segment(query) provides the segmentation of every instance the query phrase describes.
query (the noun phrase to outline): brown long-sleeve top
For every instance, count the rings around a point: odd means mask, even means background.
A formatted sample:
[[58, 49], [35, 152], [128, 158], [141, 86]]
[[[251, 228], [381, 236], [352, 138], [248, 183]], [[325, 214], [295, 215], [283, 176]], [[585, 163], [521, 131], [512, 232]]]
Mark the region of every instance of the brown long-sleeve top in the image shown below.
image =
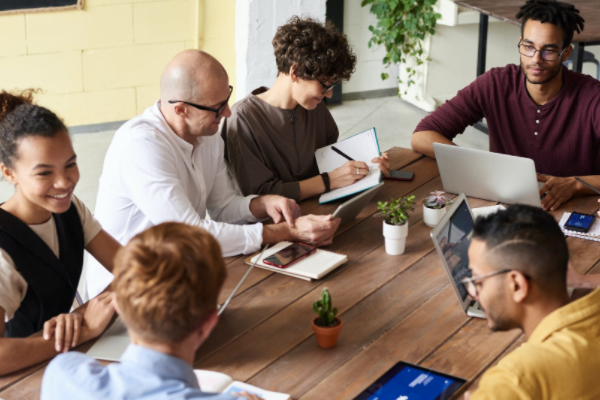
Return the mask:
[[232, 116], [227, 119], [221, 133], [226, 143], [226, 156], [240, 188], [244, 195], [257, 194], [276, 194], [300, 201], [299, 181], [311, 178], [319, 174], [314, 154], [317, 149], [336, 142], [339, 135], [337, 125], [325, 105], [321, 103], [313, 110], [307, 110], [298, 105], [293, 110], [277, 108], [260, 99], [256, 95], [265, 92], [268, 88], [260, 87], [231, 107]]

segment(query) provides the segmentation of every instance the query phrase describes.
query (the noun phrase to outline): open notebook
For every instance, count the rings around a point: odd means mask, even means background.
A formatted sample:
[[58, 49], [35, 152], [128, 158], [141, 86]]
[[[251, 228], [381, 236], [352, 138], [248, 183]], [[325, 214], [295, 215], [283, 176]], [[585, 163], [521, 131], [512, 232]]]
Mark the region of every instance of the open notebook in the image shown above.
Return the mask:
[[246, 259], [246, 263], [252, 265], [258, 258], [257, 267], [309, 281], [319, 279], [347, 261], [348, 256], [319, 249], [314, 253], [286, 268], [280, 268], [265, 264], [262, 260], [292, 244], [291, 242], [283, 241], [266, 250], [262, 256], [258, 254]]
[[331, 172], [345, 164], [348, 160], [330, 148], [334, 146], [354, 160], [365, 162], [369, 167], [369, 172], [364, 178], [349, 186], [342, 188], [335, 189], [320, 196], [319, 203], [322, 204], [336, 200], [366, 190], [380, 183], [382, 175], [377, 165], [371, 162], [371, 160], [381, 155], [378, 142], [375, 127], [371, 129], [355, 135], [331, 145], [316, 150], [315, 155], [316, 160], [320, 173]]
[[565, 212], [561, 218], [559, 225], [565, 236], [571, 236], [594, 241], [600, 241], [600, 218], [595, 218], [591, 225], [589, 230], [587, 233], [583, 232], [579, 232], [565, 229], [565, 225], [571, 215], [571, 212]]
[[[273, 392], [262, 389], [237, 381], [233, 381], [232, 378], [225, 374], [212, 371], [202, 370], [194, 370], [198, 380], [201, 390], [208, 393], [222, 393], [226, 394], [239, 393], [243, 391], [260, 396], [263, 400], [287, 400], [291, 398], [288, 394]], [[242, 400], [245, 398], [239, 398]]]

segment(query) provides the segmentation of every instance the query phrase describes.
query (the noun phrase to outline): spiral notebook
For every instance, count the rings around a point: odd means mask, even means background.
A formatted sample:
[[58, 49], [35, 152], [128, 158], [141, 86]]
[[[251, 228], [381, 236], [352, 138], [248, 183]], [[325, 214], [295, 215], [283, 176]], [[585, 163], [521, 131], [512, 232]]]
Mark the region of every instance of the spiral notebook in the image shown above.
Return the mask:
[[565, 236], [569, 236], [576, 237], [588, 240], [596, 241], [600, 241], [600, 219], [596, 217], [592, 224], [588, 232], [586, 233], [569, 230], [564, 227], [566, 223], [571, 215], [571, 212], [565, 212], [560, 220], [559, 225]]
[[[279, 268], [261, 262], [266, 258], [292, 244], [292, 242], [282, 241], [265, 251], [258, 261], [256, 267], [261, 268], [278, 273], [309, 281], [319, 279], [335, 269], [347, 261], [347, 255], [330, 252], [317, 248], [316, 252], [286, 268]], [[255, 254], [244, 261], [250, 265], [261, 255]]]

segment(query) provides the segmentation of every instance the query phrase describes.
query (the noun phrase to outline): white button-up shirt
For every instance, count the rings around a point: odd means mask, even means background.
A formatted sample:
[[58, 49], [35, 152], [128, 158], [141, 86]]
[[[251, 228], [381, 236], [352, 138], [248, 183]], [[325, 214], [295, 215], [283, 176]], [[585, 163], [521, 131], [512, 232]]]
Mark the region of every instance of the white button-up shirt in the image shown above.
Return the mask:
[[[202, 227], [214, 236], [220, 243], [224, 256], [253, 253], [258, 250], [262, 242], [262, 224], [244, 225], [239, 224], [258, 221], [251, 213], [249, 207], [252, 196], [244, 197], [237, 193], [224, 160], [224, 144], [220, 135], [199, 137], [194, 146], [175, 134], [161, 114], [159, 101], [141, 115], [127, 122], [116, 133], [107, 152], [99, 185], [95, 216], [105, 230], [121, 243], [125, 244], [138, 233], [152, 226], [169, 221], [181, 222]], [[112, 275], [96, 262], [90, 261], [86, 277], [88, 297], [93, 297], [102, 291], [112, 280]], [[206, 219], [207, 211], [211, 220]]]

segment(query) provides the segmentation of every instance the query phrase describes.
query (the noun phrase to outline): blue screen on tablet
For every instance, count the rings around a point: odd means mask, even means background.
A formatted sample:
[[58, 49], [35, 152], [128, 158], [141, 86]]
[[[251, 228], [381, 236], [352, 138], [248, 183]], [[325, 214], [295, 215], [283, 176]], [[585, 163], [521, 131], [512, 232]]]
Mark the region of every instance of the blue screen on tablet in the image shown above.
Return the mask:
[[357, 397], [357, 399], [372, 400], [441, 400], [450, 398], [465, 382], [464, 380], [440, 373], [433, 372], [422, 368], [401, 362], [389, 371], [363, 393]]

